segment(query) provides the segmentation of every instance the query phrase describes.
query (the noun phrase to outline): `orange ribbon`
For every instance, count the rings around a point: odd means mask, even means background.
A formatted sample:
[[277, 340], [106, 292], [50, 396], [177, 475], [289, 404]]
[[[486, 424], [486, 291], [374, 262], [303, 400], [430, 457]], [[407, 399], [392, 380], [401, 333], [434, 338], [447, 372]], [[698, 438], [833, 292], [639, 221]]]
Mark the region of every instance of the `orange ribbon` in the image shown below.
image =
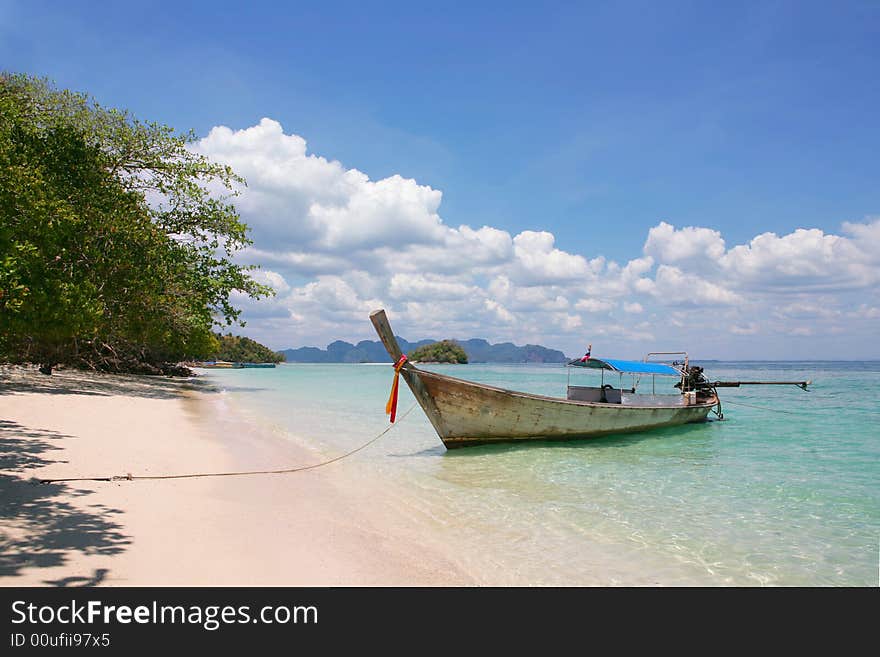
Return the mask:
[[394, 424], [396, 417], [397, 406], [398, 398], [399, 374], [401, 369], [407, 360], [407, 356], [403, 354], [394, 366], [395, 373], [389, 398], [386, 407], [386, 414], [390, 414], [390, 422]]

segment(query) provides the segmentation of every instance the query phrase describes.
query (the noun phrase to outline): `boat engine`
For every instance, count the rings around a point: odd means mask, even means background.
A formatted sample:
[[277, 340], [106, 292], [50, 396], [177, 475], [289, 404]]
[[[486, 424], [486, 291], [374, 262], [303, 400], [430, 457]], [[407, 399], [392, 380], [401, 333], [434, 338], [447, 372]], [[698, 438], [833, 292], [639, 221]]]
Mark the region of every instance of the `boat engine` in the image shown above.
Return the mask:
[[705, 375], [702, 367], [696, 366], [690, 366], [683, 371], [683, 379], [679, 383], [675, 384], [676, 388], [682, 389], [682, 392], [696, 391], [698, 396], [708, 396], [713, 389], [713, 385]]

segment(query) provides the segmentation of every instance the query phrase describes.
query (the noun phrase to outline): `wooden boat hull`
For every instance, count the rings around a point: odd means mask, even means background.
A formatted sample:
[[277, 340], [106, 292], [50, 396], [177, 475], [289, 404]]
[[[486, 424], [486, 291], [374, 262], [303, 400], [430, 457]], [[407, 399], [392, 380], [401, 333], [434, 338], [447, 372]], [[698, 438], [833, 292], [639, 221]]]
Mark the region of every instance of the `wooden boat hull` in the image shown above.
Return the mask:
[[[570, 440], [633, 432], [703, 421], [718, 401], [714, 398], [693, 405], [635, 406], [594, 402], [582, 402], [546, 397], [487, 386], [407, 366], [401, 372], [447, 449], [480, 444], [529, 440]], [[416, 393], [420, 387], [427, 395]]]
[[370, 319], [394, 363], [399, 363], [400, 372], [447, 449], [479, 444], [531, 440], [569, 440], [640, 431], [704, 420], [719, 400], [714, 396], [686, 406], [683, 396], [675, 400], [653, 405], [651, 399], [635, 404], [611, 403], [554, 398], [502, 389], [419, 369], [405, 360], [383, 309], [371, 312]]

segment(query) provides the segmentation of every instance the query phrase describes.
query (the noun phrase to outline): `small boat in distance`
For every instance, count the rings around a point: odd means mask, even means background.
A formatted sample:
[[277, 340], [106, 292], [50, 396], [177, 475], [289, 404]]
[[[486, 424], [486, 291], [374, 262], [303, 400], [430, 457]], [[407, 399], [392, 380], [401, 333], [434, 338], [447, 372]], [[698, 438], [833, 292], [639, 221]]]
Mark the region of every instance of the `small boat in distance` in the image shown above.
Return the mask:
[[239, 363], [217, 360], [219, 361], [208, 361], [195, 363], [195, 366], [200, 368], [215, 369], [238, 369], [244, 367]]
[[[600, 369], [603, 375], [600, 387], [568, 385], [566, 399], [508, 390], [419, 369], [406, 360], [392, 331], [384, 310], [376, 310], [369, 317], [394, 364], [395, 369], [404, 379], [447, 449], [480, 444], [529, 440], [569, 440], [632, 432], [704, 421], [712, 410], [723, 418], [717, 387], [733, 387], [746, 384], [794, 384], [805, 390], [810, 381], [734, 382], [708, 381], [700, 367], [690, 365], [685, 352], [683, 364], [668, 364], [656, 362], [592, 358], [572, 360], [567, 365]], [[678, 377], [678, 394], [654, 394], [637, 393], [635, 380], [630, 389], [616, 388], [604, 382], [604, 371], [652, 376]], [[673, 355], [666, 351], [648, 355]], [[389, 399], [389, 408], [396, 408], [396, 397], [393, 405]]]

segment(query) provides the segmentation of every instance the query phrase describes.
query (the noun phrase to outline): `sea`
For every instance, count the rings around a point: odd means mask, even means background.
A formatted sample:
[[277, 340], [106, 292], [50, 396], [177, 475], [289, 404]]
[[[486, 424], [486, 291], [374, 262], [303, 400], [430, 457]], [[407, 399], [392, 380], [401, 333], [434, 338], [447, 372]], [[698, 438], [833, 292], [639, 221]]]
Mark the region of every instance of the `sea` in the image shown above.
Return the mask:
[[[331, 479], [338, 477], [362, 499], [376, 499], [374, 508], [418, 541], [446, 554], [479, 584], [560, 586], [577, 585], [878, 586], [880, 575], [880, 362], [715, 362], [702, 363], [711, 380], [813, 380], [808, 392], [793, 386], [758, 386], [720, 389], [723, 419], [632, 434], [565, 442], [533, 442], [446, 450], [401, 379], [398, 421], [373, 444], [322, 470]], [[201, 383], [219, 392], [223, 412], [234, 413], [257, 430], [305, 448], [315, 463], [345, 454], [375, 438], [390, 426], [384, 410], [394, 373], [390, 363], [376, 364], [283, 364], [274, 369], [204, 370]], [[423, 365], [426, 369], [505, 388], [564, 398], [566, 384], [596, 385], [598, 373], [555, 365]], [[657, 392], [673, 392], [671, 381], [656, 379]], [[651, 380], [641, 380], [642, 390], [650, 392]], [[279, 469], [302, 464], [278, 463]]]

